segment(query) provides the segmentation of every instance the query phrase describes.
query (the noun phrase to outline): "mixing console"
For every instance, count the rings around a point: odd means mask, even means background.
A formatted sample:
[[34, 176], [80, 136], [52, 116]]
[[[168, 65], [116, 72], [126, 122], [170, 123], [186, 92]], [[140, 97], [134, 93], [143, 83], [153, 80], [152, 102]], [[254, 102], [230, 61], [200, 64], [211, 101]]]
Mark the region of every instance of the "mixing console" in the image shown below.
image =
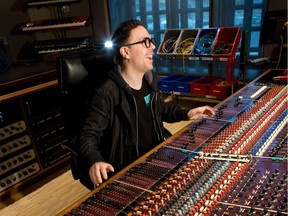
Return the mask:
[[169, 216], [193, 215], [197, 216], [216, 215], [244, 215], [288, 215], [287, 202], [287, 137], [288, 115], [287, 107], [288, 97], [288, 86], [284, 83], [277, 83], [272, 81], [271, 74], [282, 74], [283, 70], [268, 71], [255, 81], [233, 95], [216, 106], [217, 112], [215, 118], [205, 118], [192, 123], [141, 158], [108, 180], [61, 214], [69, 216], [76, 215], [115, 215], [142, 216], [146, 215]]

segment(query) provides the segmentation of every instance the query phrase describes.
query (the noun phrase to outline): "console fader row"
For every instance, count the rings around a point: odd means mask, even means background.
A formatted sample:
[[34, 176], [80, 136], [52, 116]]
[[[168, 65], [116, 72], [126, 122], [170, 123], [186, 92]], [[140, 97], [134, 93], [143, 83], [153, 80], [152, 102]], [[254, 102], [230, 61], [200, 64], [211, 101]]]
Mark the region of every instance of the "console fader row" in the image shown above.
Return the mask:
[[259, 79], [237, 92], [233, 96], [216, 106], [217, 112], [215, 118], [206, 118], [192, 123], [175, 135], [168, 139], [154, 150], [146, 157], [140, 159], [134, 165], [108, 180], [106, 184], [95, 189], [92, 195], [71, 206], [63, 214], [68, 216], [77, 215], [109, 215], [148, 216], [153, 215], [162, 216], [172, 216], [193, 215], [197, 216], [216, 215], [240, 215], [288, 215], [287, 200], [287, 137], [288, 115], [287, 107], [288, 97], [288, 88], [286, 84], [272, 82], [271, 73], [276, 74], [282, 70], [269, 72]]

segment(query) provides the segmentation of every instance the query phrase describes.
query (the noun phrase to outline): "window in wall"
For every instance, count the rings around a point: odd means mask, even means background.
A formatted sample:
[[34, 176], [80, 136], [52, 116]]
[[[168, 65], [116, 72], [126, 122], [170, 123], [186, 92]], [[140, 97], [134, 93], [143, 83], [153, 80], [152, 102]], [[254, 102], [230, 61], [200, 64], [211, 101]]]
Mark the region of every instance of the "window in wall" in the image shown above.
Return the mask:
[[177, 5], [176, 10], [171, 11], [171, 14], [178, 14], [178, 19], [175, 23], [178, 28], [198, 28], [209, 27], [209, 0], [204, 1], [190, 0], [178, 0]]
[[[247, 44], [248, 56], [253, 57], [257, 57], [261, 56], [262, 52], [260, 45], [259, 47], [260, 36], [261, 26], [263, 15], [263, 11], [265, 11], [264, 2], [263, 0], [257, 0], [249, 1], [245, 0], [245, 5], [241, 4], [242, 5], [236, 5], [235, 7], [239, 8], [243, 11], [243, 15], [244, 21], [239, 25], [243, 30], [247, 30], [248, 32], [248, 42]], [[236, 18], [236, 13], [235, 16]]]

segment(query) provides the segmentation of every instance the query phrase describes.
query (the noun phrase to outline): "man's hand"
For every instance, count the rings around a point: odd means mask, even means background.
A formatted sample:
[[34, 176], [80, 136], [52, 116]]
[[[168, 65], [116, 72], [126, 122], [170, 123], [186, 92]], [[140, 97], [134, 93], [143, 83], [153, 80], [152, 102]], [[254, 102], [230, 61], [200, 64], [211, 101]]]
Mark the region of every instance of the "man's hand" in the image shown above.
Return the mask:
[[114, 172], [114, 169], [112, 165], [104, 162], [99, 162], [95, 163], [90, 167], [89, 172], [90, 177], [95, 186], [97, 186], [103, 182], [103, 178], [105, 180], [107, 180], [108, 176], [107, 173], [110, 172]]
[[199, 107], [192, 109], [188, 112], [188, 115], [187, 113], [189, 119], [192, 120], [200, 118], [209, 116], [210, 117], [214, 117], [215, 115], [215, 111], [212, 107], [208, 106], [203, 106]]

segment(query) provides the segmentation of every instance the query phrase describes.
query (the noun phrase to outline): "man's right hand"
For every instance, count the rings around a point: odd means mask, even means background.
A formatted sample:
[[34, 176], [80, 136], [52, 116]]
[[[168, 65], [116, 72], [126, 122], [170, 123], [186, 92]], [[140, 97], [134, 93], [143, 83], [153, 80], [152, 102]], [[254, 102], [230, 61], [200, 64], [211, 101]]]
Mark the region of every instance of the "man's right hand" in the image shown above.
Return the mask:
[[114, 172], [114, 169], [112, 165], [104, 162], [98, 162], [96, 163], [95, 163], [90, 167], [89, 172], [90, 177], [95, 186], [99, 186], [103, 181], [104, 180], [102, 179], [107, 180], [108, 176], [107, 172]]

